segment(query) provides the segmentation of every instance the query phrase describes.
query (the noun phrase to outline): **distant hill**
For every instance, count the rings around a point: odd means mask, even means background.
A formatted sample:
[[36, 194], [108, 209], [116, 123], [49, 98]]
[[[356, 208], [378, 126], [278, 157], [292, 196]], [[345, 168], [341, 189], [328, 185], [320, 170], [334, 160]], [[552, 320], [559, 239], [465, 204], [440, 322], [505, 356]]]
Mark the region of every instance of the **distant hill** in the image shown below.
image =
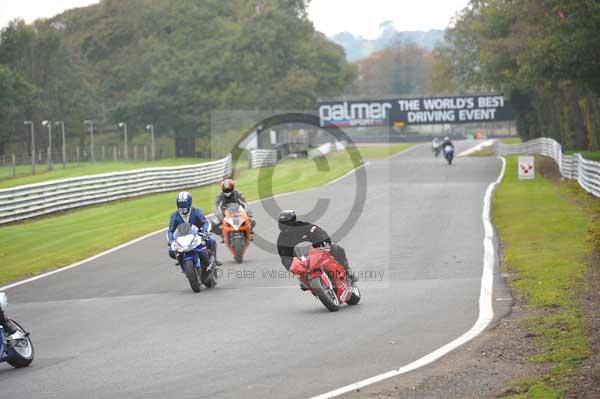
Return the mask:
[[389, 46], [393, 41], [411, 42], [424, 49], [432, 50], [437, 42], [443, 40], [445, 31], [441, 30], [415, 31], [397, 31], [391, 22], [388, 21], [381, 24], [382, 32], [378, 38], [373, 40], [366, 39], [348, 32], [339, 33], [330, 38], [334, 42], [342, 46], [345, 50], [348, 61], [353, 62], [367, 57], [374, 52]]

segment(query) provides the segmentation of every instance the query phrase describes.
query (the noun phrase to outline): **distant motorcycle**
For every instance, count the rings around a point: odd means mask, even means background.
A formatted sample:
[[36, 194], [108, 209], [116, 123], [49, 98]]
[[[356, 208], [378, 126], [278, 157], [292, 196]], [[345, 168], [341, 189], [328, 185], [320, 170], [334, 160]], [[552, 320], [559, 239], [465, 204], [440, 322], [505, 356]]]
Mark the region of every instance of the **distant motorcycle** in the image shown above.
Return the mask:
[[445, 159], [446, 159], [449, 165], [451, 166], [454, 155], [454, 147], [450, 145], [446, 145], [443, 149]]
[[290, 272], [298, 276], [301, 284], [305, 289], [311, 291], [322, 303], [327, 309], [333, 312], [338, 310], [342, 304], [354, 305], [358, 304], [361, 298], [361, 293], [357, 285], [351, 285], [347, 278], [346, 272], [343, 266], [338, 263], [335, 259], [328, 251], [317, 248], [313, 248], [311, 244], [305, 243], [301, 243], [295, 249], [295, 255], [290, 268]]
[[186, 276], [193, 291], [199, 292], [202, 284], [208, 288], [212, 288], [217, 285], [217, 277], [215, 273], [216, 268], [215, 259], [207, 246], [206, 236], [198, 230], [197, 226], [187, 223], [183, 223], [178, 226], [174, 234], [175, 238], [171, 244], [171, 250], [175, 252], [179, 265]]
[[244, 255], [251, 242], [251, 221], [245, 209], [238, 203], [230, 203], [223, 212], [222, 234], [224, 242], [234, 257], [237, 263], [242, 263]]
[[[18, 330], [10, 336], [5, 332], [1, 325], [0, 328], [0, 362], [6, 362], [16, 368], [21, 368], [29, 366], [32, 362], [34, 358], [34, 348], [30, 338], [30, 334], [19, 324], [13, 320], [9, 319], [8, 321]], [[2, 309], [6, 309], [7, 303], [7, 298], [4, 293], [0, 293], [0, 306]]]
[[441, 150], [439, 141], [437, 139], [434, 139], [433, 143], [432, 141], [432, 152], [434, 153], [435, 157], [439, 157], [438, 156]]

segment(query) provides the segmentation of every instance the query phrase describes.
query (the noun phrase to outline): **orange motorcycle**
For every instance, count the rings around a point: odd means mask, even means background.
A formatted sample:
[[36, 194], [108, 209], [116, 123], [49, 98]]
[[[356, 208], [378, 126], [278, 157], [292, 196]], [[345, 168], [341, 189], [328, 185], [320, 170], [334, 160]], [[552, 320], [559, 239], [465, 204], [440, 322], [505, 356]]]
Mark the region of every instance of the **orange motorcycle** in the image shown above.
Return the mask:
[[227, 206], [223, 212], [222, 234], [225, 244], [229, 249], [237, 263], [242, 263], [244, 255], [251, 242], [251, 220], [242, 206], [237, 203], [232, 203]]

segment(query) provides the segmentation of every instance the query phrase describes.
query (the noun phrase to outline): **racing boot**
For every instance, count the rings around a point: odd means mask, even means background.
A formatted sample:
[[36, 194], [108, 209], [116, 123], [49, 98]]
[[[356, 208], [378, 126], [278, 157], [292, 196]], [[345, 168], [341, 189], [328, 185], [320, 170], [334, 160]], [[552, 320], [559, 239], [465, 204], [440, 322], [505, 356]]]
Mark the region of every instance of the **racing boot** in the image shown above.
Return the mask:
[[6, 336], [10, 336], [14, 334], [17, 330], [16, 326], [11, 321], [6, 318], [4, 313], [2, 309], [0, 307], [0, 324], [3, 328], [6, 334]]
[[348, 266], [346, 270], [347, 278], [351, 285], [354, 285], [357, 281], [358, 283], [358, 279], [350, 267]]
[[300, 284], [300, 288], [302, 291], [306, 291], [310, 289], [301, 281], [298, 283]]

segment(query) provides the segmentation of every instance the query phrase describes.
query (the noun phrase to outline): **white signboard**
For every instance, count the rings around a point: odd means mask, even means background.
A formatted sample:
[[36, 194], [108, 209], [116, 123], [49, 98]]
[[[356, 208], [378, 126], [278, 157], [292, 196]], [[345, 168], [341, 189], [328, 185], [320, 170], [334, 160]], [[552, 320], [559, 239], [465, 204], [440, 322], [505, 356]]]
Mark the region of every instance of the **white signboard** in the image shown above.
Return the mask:
[[534, 156], [519, 156], [518, 161], [518, 175], [520, 180], [528, 179], [532, 179], [535, 177], [534, 160]]

